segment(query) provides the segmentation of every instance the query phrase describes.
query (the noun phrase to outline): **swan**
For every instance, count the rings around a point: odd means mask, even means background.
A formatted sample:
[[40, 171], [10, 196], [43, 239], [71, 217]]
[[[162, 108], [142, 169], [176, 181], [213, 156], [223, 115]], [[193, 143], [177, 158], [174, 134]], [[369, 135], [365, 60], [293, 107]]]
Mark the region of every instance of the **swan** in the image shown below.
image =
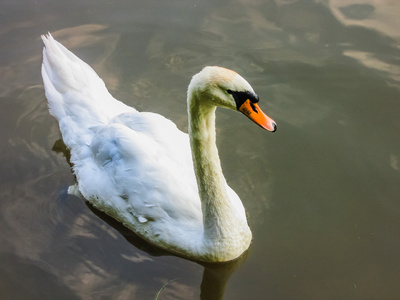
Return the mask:
[[113, 217], [145, 240], [167, 251], [192, 260], [204, 262], [221, 262], [234, 260], [247, 250], [252, 240], [252, 234], [248, 225], [244, 207], [238, 196], [227, 184], [223, 175], [216, 145], [215, 114], [217, 106], [241, 112], [261, 127], [274, 133], [277, 124], [263, 112], [258, 105], [259, 99], [248, 82], [235, 72], [224, 68], [213, 66], [205, 67], [191, 79], [187, 94], [189, 125], [189, 135], [180, 131], [173, 122], [158, 114], [139, 111], [115, 99], [108, 91], [103, 81], [90, 66], [81, 60], [56, 40], [49, 34], [41, 36], [44, 44], [41, 70], [50, 114], [57, 119], [64, 143], [70, 150], [76, 183], [67, 192], [83, 197], [98, 209]]

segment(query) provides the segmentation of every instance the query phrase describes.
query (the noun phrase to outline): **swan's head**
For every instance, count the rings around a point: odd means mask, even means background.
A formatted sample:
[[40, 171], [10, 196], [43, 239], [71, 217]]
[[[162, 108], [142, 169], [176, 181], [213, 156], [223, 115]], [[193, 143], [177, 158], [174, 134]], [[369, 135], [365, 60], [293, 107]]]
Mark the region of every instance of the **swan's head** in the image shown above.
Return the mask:
[[214, 66], [208, 66], [192, 78], [188, 90], [188, 99], [195, 99], [203, 105], [219, 106], [242, 112], [246, 116], [260, 126], [265, 129], [272, 132], [276, 131], [276, 123], [261, 110], [258, 104], [259, 99], [251, 86], [245, 79], [235, 72], [231, 70]]

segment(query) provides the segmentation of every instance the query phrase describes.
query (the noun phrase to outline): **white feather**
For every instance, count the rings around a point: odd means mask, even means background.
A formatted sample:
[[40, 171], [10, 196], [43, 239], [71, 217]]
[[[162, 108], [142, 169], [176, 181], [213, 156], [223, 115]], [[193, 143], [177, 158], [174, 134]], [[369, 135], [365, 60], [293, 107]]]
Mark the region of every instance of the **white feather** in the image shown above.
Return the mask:
[[[71, 160], [78, 184], [70, 189], [71, 193], [80, 194], [98, 208], [118, 220], [148, 241], [165, 249], [193, 259], [205, 261], [227, 261], [235, 258], [248, 248], [251, 240], [251, 233], [248, 227], [243, 206], [238, 196], [227, 185], [220, 169], [220, 164], [215, 144], [215, 131], [212, 111], [209, 117], [207, 108], [201, 107], [195, 113], [205, 118], [190, 116], [192, 141], [169, 120], [157, 114], [140, 112], [113, 98], [94, 70], [49, 35], [42, 37], [44, 44], [42, 74], [50, 112], [58, 121], [64, 142], [71, 150]], [[218, 84], [227, 88], [252, 89], [244, 79], [232, 71], [216, 67], [209, 67], [194, 77], [188, 93], [189, 113], [195, 106], [199, 97], [205, 97], [209, 94], [222, 94]], [[231, 96], [225, 93], [221, 98], [222, 106], [236, 108]], [[206, 136], [199, 146], [195, 146], [198, 137]], [[195, 147], [192, 158], [191, 146]], [[195, 173], [200, 187], [199, 191]]]

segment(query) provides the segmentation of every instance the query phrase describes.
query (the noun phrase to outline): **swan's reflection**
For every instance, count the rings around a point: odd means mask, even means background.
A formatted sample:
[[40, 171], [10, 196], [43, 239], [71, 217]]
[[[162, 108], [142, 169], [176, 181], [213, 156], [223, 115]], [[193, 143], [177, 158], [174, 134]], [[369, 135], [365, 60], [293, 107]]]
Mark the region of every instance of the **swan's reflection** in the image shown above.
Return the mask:
[[[229, 279], [234, 272], [246, 258], [248, 252], [247, 250], [244, 254], [234, 261], [222, 263], [204, 263], [193, 261], [205, 267], [200, 288], [201, 293], [200, 295], [200, 299], [215, 300], [223, 299], [226, 285]], [[91, 211], [97, 216], [120, 233], [130, 244], [152, 256], [175, 255], [156, 247], [142, 239], [133, 232], [111, 217], [96, 208], [87, 201], [86, 204]]]
[[[240, 265], [244, 262], [247, 257], [248, 251], [247, 251], [234, 261], [219, 263], [204, 263], [193, 260], [193, 262], [197, 263], [204, 267], [203, 275], [200, 290], [200, 299], [205, 300], [216, 300], [223, 299], [226, 286], [231, 276]], [[132, 231], [116, 220], [103, 212], [97, 209], [86, 200], [85, 203], [90, 210], [97, 216], [110, 226], [116, 230], [132, 245], [138, 249], [147, 253], [152, 256], [180, 256], [178, 255], [172, 254], [153, 245], [147, 242], [138, 236]], [[62, 153], [72, 169], [72, 164], [70, 161], [70, 152], [61, 138], [54, 143], [52, 150], [58, 153]]]

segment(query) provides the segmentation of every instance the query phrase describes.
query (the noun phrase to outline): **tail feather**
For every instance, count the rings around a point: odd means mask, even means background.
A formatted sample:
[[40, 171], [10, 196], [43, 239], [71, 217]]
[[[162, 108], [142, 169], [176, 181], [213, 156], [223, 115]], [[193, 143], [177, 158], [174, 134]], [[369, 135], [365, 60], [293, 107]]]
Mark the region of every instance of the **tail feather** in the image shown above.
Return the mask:
[[109, 94], [102, 80], [89, 65], [80, 59], [52, 37], [50, 33], [46, 36], [41, 36], [45, 46], [43, 50], [43, 65], [42, 70], [48, 74], [52, 83], [60, 93], [65, 93], [72, 89], [78, 91], [96, 86], [100, 88], [102, 92], [106, 91]]
[[[68, 100], [63, 96], [73, 93], [78, 98], [68, 97], [70, 101], [80, 102], [82, 104], [84, 101], [88, 107], [95, 108], [103, 108], [98, 112], [104, 116], [111, 118], [118, 114], [129, 111], [136, 111], [131, 107], [127, 106], [114, 98], [108, 91], [103, 81], [91, 67], [53, 38], [50, 33], [42, 38], [45, 46], [43, 52], [42, 77], [43, 77], [46, 94], [49, 101], [50, 110], [53, 110], [57, 119], [60, 119], [67, 111], [66, 107], [69, 103], [55, 103]], [[64, 106], [64, 109], [58, 109], [51, 106]]]
[[91, 128], [95, 128], [102, 124], [106, 124], [117, 115], [126, 112], [136, 112], [136, 110], [113, 98], [107, 89], [103, 81], [90, 66], [80, 59], [52, 37], [50, 33], [42, 37], [45, 46], [43, 52], [42, 75], [50, 112], [59, 122], [60, 128], [63, 134], [64, 140], [69, 147], [68, 141], [65, 141], [64, 133], [68, 136], [68, 130], [75, 130], [76, 135], [81, 134], [87, 136]]

